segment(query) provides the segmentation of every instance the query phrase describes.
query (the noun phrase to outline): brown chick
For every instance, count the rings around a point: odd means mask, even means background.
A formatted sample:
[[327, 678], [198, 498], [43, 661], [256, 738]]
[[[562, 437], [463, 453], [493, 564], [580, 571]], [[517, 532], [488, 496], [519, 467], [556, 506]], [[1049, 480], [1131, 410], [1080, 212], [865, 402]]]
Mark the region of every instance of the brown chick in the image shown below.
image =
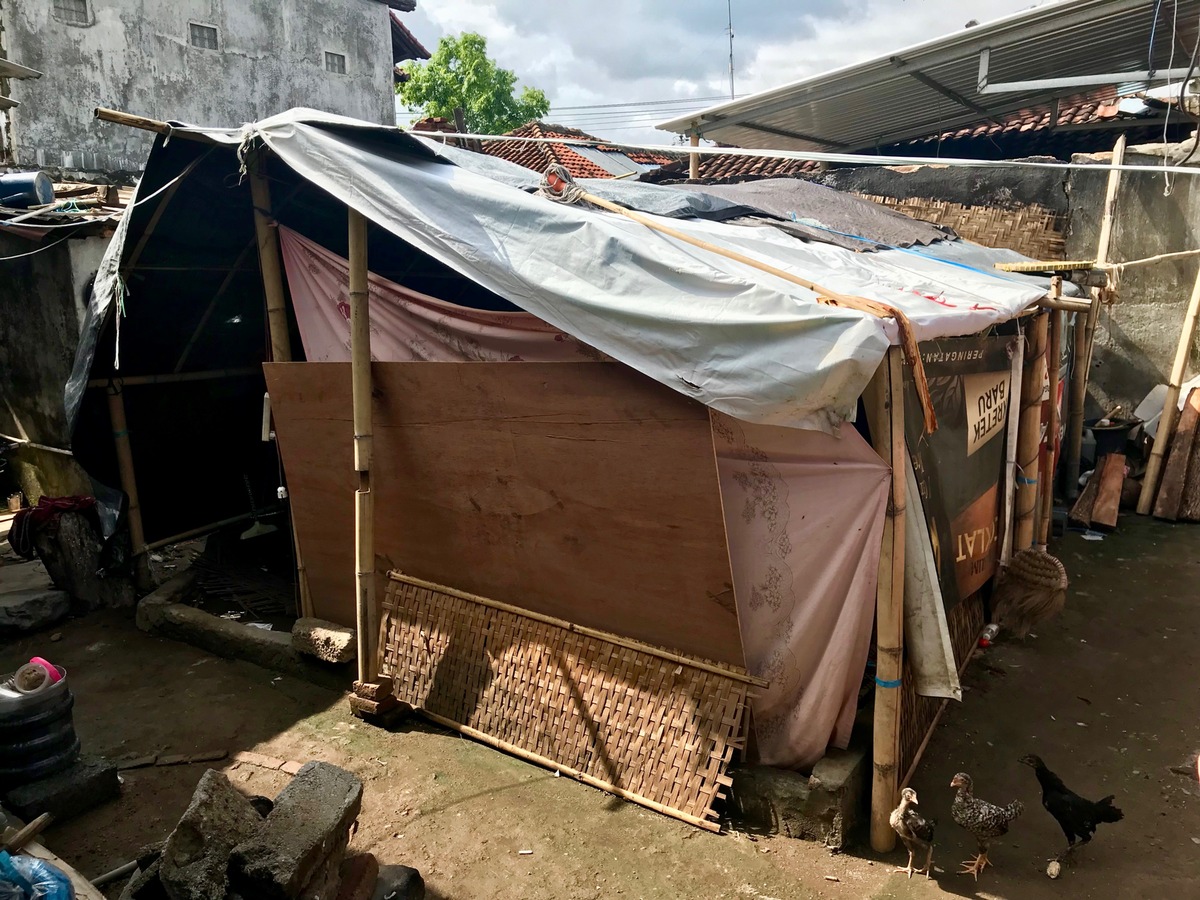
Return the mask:
[[972, 859], [962, 863], [963, 867], [959, 874], [973, 874], [977, 881], [978, 876], [991, 861], [987, 858], [990, 841], [1006, 834], [1010, 823], [1022, 814], [1024, 807], [1020, 801], [1014, 801], [1005, 808], [974, 797], [972, 792], [973, 784], [971, 777], [965, 773], [957, 773], [950, 784], [957, 792], [952, 807], [952, 816], [955, 822], [974, 836], [980, 852]]
[[926, 855], [924, 867], [916, 872], [930, 878], [934, 833], [936, 819], [924, 817], [915, 808], [918, 804], [916, 792], [910, 788], [902, 790], [900, 803], [889, 817], [889, 823], [909, 852], [907, 867], [897, 867], [894, 871], [905, 872], [910, 879], [914, 871], [913, 865], [915, 852], [924, 851]]

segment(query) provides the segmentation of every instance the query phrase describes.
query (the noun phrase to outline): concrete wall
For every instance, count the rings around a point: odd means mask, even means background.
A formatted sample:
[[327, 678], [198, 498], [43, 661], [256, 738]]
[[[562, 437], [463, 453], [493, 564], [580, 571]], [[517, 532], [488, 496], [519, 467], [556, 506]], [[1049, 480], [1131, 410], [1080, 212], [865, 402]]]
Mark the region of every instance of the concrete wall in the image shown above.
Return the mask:
[[[30, 256], [0, 263], [4, 288], [0, 313], [0, 433], [59, 448], [71, 446], [61, 391], [70, 373], [78, 342], [88, 283], [107, 244], [107, 237], [74, 238]], [[18, 484], [32, 501], [43, 494], [54, 496], [91, 492], [89, 481], [71, 457], [26, 447], [9, 459]], [[25, 253], [40, 246], [25, 239], [0, 232], [0, 258]]]
[[[1174, 358], [1184, 314], [1200, 261], [1193, 257], [1129, 270], [1121, 276], [1118, 301], [1099, 316], [1090, 382], [1087, 416], [1096, 416], [1121, 403], [1129, 413], [1153, 386], [1167, 381]], [[1164, 196], [1164, 177], [1160, 174], [1123, 174], [1120, 179], [1110, 258], [1114, 262], [1139, 259], [1163, 253], [1200, 249], [1200, 184], [1195, 176], [1175, 176], [1169, 196]], [[1068, 182], [1070, 209], [1066, 241], [1068, 258], [1087, 259], [1095, 257], [1108, 175], [1101, 171], [1074, 170]], [[1127, 152], [1126, 163], [1162, 166], [1163, 156], [1153, 148], [1141, 148], [1152, 152]], [[1200, 358], [1194, 341], [1187, 378], [1200, 371]], [[1112, 154], [1074, 157], [1076, 162], [1109, 162]]]
[[[12, 83], [12, 95], [23, 104], [11, 114], [17, 164], [78, 173], [136, 172], [142, 168], [152, 136], [132, 129], [96, 122], [93, 107], [103, 106], [155, 118], [205, 126], [236, 126], [296, 107], [311, 107], [388, 125], [395, 122], [390, 26], [387, 5], [371, 0], [88, 0], [90, 24], [70, 25], [55, 17], [52, 0], [25, 0], [3, 4], [5, 39], [10, 56], [44, 73], [41, 79]], [[189, 43], [189, 22], [217, 26], [219, 50], [202, 49]], [[326, 72], [325, 50], [346, 55], [346, 75]]]

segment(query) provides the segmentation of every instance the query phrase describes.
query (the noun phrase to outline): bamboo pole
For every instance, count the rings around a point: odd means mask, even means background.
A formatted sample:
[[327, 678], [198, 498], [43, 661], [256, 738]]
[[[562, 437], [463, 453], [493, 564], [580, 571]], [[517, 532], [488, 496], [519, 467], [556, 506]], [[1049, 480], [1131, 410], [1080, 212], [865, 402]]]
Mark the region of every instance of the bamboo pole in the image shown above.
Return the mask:
[[1166, 450], [1170, 443], [1177, 413], [1177, 406], [1182, 383], [1190, 355], [1200, 307], [1200, 270], [1198, 270], [1186, 312], [1173, 364], [1162, 414], [1160, 418], [1137, 506], [1137, 513], [1143, 515], [1149, 514], [1154, 503]]
[[895, 803], [897, 788], [901, 715], [901, 685], [903, 662], [903, 631], [905, 540], [905, 484], [906, 476], [903, 365], [900, 348], [891, 347], [876, 376], [877, 383], [871, 392], [878, 408], [874, 417], [880, 426], [872, 437], [875, 450], [890, 463], [892, 472], [890, 496], [881, 549], [877, 591], [877, 626], [876, 680], [873, 739], [873, 766], [870, 827], [871, 847], [878, 852], [887, 852], [895, 847], [896, 836], [888, 820]]
[[1053, 507], [1059, 424], [1058, 394], [1061, 359], [1061, 338], [1064, 313], [1059, 311], [1051, 311], [1050, 316], [1049, 340], [1047, 347], [1047, 359], [1050, 405], [1047, 432], [1047, 448], [1045, 474], [1042, 483], [1041, 519], [1038, 531], [1038, 548], [1045, 552], [1048, 543]]
[[127, 510], [135, 571], [135, 584], [139, 590], [150, 590], [152, 584], [138, 493], [122, 388], [112, 386], [108, 393], [108, 403], [117, 458], [121, 487], [128, 497], [129, 505]]
[[[262, 374], [261, 367], [242, 367], [196, 372], [135, 376], [121, 378], [121, 387], [169, 384], [254, 376]], [[108, 377], [88, 380], [87, 385], [89, 389], [108, 387], [111, 381]]]
[[[1066, 472], [1068, 497], [1077, 495], [1084, 415], [1093, 342], [1101, 299], [1101, 289], [1093, 288], [1091, 292], [1091, 306], [1084, 317], [1077, 316], [1075, 323], [1073, 366], [1069, 407], [1069, 422]], [[1095, 266], [1101, 269], [1107, 264], [1112, 236], [1113, 215], [1120, 179], [1120, 170], [1113, 169], [1109, 172]], [[1112, 164], [1117, 167], [1123, 163], [1127, 136], [1123, 134], [1117, 140], [1113, 151]]]
[[921, 403], [925, 429], [930, 435], [938, 428], [914, 330], [906, 314], [899, 309], [880, 302], [834, 291], [803, 277], [743, 254], [705, 241], [658, 222], [642, 214], [581, 190], [578, 196], [592, 205], [626, 217], [650, 229], [669, 236], [682, 242], [767, 273], [816, 293], [819, 303], [866, 312], [881, 318], [893, 318], [897, 324], [904, 353], [912, 369], [917, 393]]
[[[699, 177], [699, 154], [695, 152], [689, 153], [689, 180], [697, 180]], [[690, 135], [690, 146], [694, 148], [699, 147], [699, 136], [697, 132], [693, 131]]]
[[1020, 398], [1021, 414], [1019, 419], [1015, 513], [1015, 522], [1012, 539], [1012, 551], [1015, 553], [1033, 546], [1036, 527], [1035, 517], [1039, 507], [1038, 490], [1039, 450], [1041, 442], [1041, 401], [1045, 374], [1048, 313], [1041, 313], [1026, 326], [1025, 337], [1027, 343], [1026, 370], [1023, 374]]
[[1073, 298], [1052, 298], [1046, 297], [1036, 303], [1040, 308], [1060, 311], [1089, 313], [1093, 305], [1090, 301]]
[[638, 804], [665, 815], [712, 832], [720, 832], [720, 823], [700, 818], [662, 804], [563, 764], [549, 759], [485, 733], [423, 709], [418, 709], [421, 715], [442, 726], [524, 760], [561, 773], [591, 786]]
[[[251, 191], [255, 237], [265, 300], [272, 360], [276, 362], [291, 362], [292, 357], [281, 261], [276, 230], [271, 219], [271, 200], [269, 183], [265, 174], [266, 158], [258, 151], [250, 157], [248, 170]], [[314, 612], [294, 514], [290, 516], [302, 616], [310, 616]]]
[[236, 516], [231, 517], [186, 531], [145, 545], [144, 551], [148, 552], [214, 532], [230, 525], [249, 520], [255, 517], [253, 513], [244, 513]]
[[354, 441], [354, 467], [359, 479], [355, 499], [356, 614], [358, 650], [358, 680], [364, 684], [375, 682], [376, 671], [374, 623], [376, 619], [375, 598], [375, 567], [371, 465], [373, 444], [370, 324], [366, 219], [354, 209], [348, 209], [349, 269], [349, 298], [351, 310], [351, 362]]

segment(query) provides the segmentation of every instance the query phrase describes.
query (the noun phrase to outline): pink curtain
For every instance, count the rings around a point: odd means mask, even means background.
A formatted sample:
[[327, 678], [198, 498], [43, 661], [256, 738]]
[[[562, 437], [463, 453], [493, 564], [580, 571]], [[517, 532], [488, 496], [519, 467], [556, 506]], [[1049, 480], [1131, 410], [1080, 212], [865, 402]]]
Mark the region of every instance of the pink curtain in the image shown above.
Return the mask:
[[[528, 313], [481, 311], [438, 300], [372, 274], [369, 278], [372, 358], [383, 361], [578, 361], [604, 358], [599, 352]], [[311, 361], [350, 361], [350, 316], [347, 261], [290, 229], [278, 227], [284, 265], [307, 359]]]
[[770, 681], [770, 687], [753, 701], [753, 716], [759, 761], [786, 768], [807, 768], [824, 756], [827, 745], [845, 748], [850, 737], [874, 619], [877, 572], [890, 476], [889, 468], [852, 426], [844, 426], [837, 437], [820, 432], [751, 424], [711, 411], [738, 615], [746, 661], [751, 672]]
[[[872, 630], [878, 564], [890, 470], [851, 426], [842, 427], [839, 436], [742, 422], [714, 411], [711, 418], [743, 648], [749, 669], [772, 683], [753, 703], [757, 753], [763, 764], [805, 769], [821, 758], [828, 745], [847, 746]], [[384, 361], [575, 361], [605, 358], [595, 350], [528, 313], [481, 312], [438, 300], [371, 275], [372, 358]], [[307, 358], [316, 362], [349, 360], [348, 262], [287, 228], [279, 227], [284, 264]]]

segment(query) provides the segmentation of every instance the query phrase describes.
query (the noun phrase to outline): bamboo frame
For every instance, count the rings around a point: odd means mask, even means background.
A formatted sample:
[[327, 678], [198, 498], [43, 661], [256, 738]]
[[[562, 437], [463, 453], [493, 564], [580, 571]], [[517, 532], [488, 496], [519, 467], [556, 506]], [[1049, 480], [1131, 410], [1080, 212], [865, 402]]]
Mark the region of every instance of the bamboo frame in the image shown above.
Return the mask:
[[1020, 397], [1021, 411], [1019, 422], [1017, 460], [1017, 482], [1015, 506], [1015, 521], [1012, 537], [1012, 551], [1015, 553], [1033, 546], [1036, 527], [1035, 517], [1039, 508], [1038, 487], [1039, 457], [1041, 441], [1041, 402], [1046, 361], [1045, 357], [1048, 325], [1048, 313], [1041, 313], [1026, 325], [1025, 336], [1027, 344], [1026, 370], [1023, 374]]
[[[265, 160], [260, 151], [252, 155], [248, 169], [252, 201], [255, 238], [264, 293], [272, 362], [288, 362], [292, 360], [292, 354], [281, 263], [277, 234], [271, 220], [271, 201], [269, 183], [265, 175]], [[309, 618], [314, 611], [294, 516], [291, 514], [291, 522], [301, 614]], [[200, 327], [206, 322], [220, 295], [220, 290], [207, 309]]]
[[371, 465], [373, 442], [370, 325], [368, 271], [367, 221], [360, 213], [348, 208], [349, 299], [351, 310], [351, 364], [354, 443], [354, 467], [358, 477], [358, 487], [355, 493], [356, 616], [358, 651], [358, 680], [362, 683], [374, 683], [377, 671], [375, 630], [372, 623], [376, 622], [374, 531]]
[[911, 322], [903, 311], [883, 303], [834, 291], [800, 276], [741, 253], [718, 246], [662, 224], [644, 215], [581, 190], [579, 194], [582, 199], [595, 206], [626, 217], [648, 228], [680, 241], [769, 274], [812, 291], [818, 295], [818, 303], [866, 312], [881, 318], [893, 318], [897, 324], [904, 353], [912, 369], [917, 393], [921, 403], [925, 429], [930, 434], [936, 431], [937, 423], [919, 350]]
[[105, 388], [115, 381], [122, 387], [168, 384], [234, 378], [261, 375], [261, 367], [243, 367], [195, 372], [93, 379], [87, 382], [88, 389]]
[[[1091, 305], [1082, 321], [1077, 315], [1075, 325], [1073, 364], [1069, 410], [1069, 421], [1066, 476], [1068, 495], [1073, 498], [1077, 492], [1085, 405], [1093, 342], [1101, 299], [1101, 289], [1092, 288]], [[1106, 266], [1110, 249], [1114, 208], [1120, 181], [1120, 171], [1114, 168], [1109, 173], [1095, 265], [1098, 269]], [[1123, 164], [1127, 136], [1121, 134], [1114, 145], [1112, 162], [1114, 166]]]
[[254, 518], [254, 513], [244, 513], [237, 516], [231, 517], [199, 527], [144, 545], [141, 552], [149, 552], [169, 545], [178, 543], [208, 534], [230, 525], [249, 520]]
[[900, 685], [903, 668], [903, 615], [904, 609], [906, 444], [904, 429], [904, 394], [903, 365], [900, 348], [892, 346], [876, 375], [871, 393], [877, 408], [875, 419], [881, 425], [872, 437], [875, 450], [890, 463], [892, 472], [890, 498], [881, 547], [877, 592], [877, 639], [870, 833], [871, 846], [877, 852], [888, 852], [895, 847], [896, 836], [889, 823], [897, 792], [901, 711]]
[[[695, 152], [689, 153], [689, 180], [697, 180], [699, 177], [699, 154]], [[693, 130], [689, 138], [689, 142], [691, 147], [695, 148], [699, 146], [699, 134]]]
[[130, 500], [127, 512], [134, 560], [135, 584], [139, 590], [149, 590], [152, 582], [142, 520], [123, 392], [120, 388], [112, 387], [108, 393], [108, 404], [117, 459], [121, 487]]
[[507, 753], [550, 770], [556, 771], [596, 788], [643, 806], [662, 814], [714, 833], [720, 833], [721, 823], [693, 816], [631, 792], [565, 765], [561, 764], [449, 719], [422, 709], [417, 709], [421, 715], [442, 726]]
[[1161, 476], [1165, 453], [1170, 443], [1177, 413], [1178, 400], [1191, 349], [1200, 310], [1200, 270], [1198, 270], [1186, 312], [1173, 364], [1163, 410], [1158, 424], [1154, 442], [1144, 478], [1136, 512], [1142, 516], [1151, 512]]
[[1038, 549], [1046, 551], [1053, 512], [1053, 506], [1059, 423], [1058, 397], [1061, 360], [1061, 341], [1064, 313], [1060, 311], [1050, 311], [1049, 336], [1047, 348], [1047, 360], [1050, 404], [1047, 429], [1047, 443], [1045, 474], [1042, 481], [1041, 516], [1038, 531]]
[[518, 615], [524, 618], [556, 626], [570, 632], [599, 639], [611, 644], [640, 652], [695, 669], [715, 674], [758, 687], [767, 688], [770, 682], [732, 666], [720, 666], [673, 652], [667, 649], [601, 630], [579, 625], [565, 620], [415, 577], [392, 569], [387, 577], [391, 580], [454, 596], [482, 606]]

